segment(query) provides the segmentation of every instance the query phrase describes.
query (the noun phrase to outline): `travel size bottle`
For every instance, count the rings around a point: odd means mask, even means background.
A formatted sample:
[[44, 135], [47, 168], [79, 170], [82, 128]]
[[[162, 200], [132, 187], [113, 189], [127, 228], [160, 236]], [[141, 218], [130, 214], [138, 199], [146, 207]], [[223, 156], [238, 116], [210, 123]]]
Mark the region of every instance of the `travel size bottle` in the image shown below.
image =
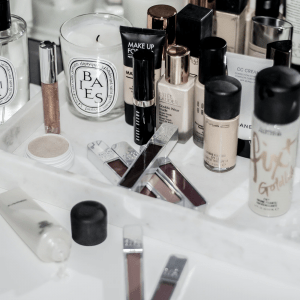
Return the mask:
[[250, 191], [249, 206], [256, 213], [262, 216], [271, 217], [275, 217], [285, 214], [289, 209], [291, 205], [294, 173], [296, 165], [296, 161], [300, 121], [300, 76], [298, 72], [285, 66], [276, 66], [274, 67], [265, 69], [258, 73], [256, 78], [255, 97], [255, 103], [253, 119], [252, 132], [251, 152]]
[[0, 125], [7, 121], [11, 117], [29, 100], [29, 73], [28, 54], [27, 27], [26, 23], [22, 18], [10, 14], [10, 5], [9, 0], [0, 0]]
[[224, 75], [222, 76], [215, 77], [205, 85], [205, 109], [204, 107], [205, 117], [204, 119], [205, 123], [204, 128], [205, 132], [204, 137], [204, 166], [211, 171], [218, 172], [226, 172], [231, 170], [235, 167], [236, 163], [238, 136], [239, 118], [241, 102], [241, 95], [242, 87], [240, 82], [236, 79], [232, 77]]
[[166, 74], [159, 81], [157, 87], [157, 114], [156, 119], [159, 127], [162, 123], [170, 123], [178, 126], [178, 134], [179, 132], [178, 141], [180, 143], [186, 143], [192, 135], [193, 125], [193, 113], [194, 91], [195, 76], [189, 76], [190, 56], [190, 52], [188, 48], [179, 45], [175, 45], [168, 48], [166, 55]]
[[199, 147], [203, 148], [204, 134], [204, 99], [205, 83], [215, 76], [225, 75], [226, 69], [226, 56], [225, 58], [227, 48], [226, 41], [221, 38], [215, 37], [207, 37], [201, 41], [200, 46], [200, 52], [199, 75], [195, 85], [194, 113], [193, 136], [193, 140], [195, 144]]
[[244, 54], [244, 50], [246, 27], [246, 17], [248, 10], [248, 4], [249, 0], [217, 0], [216, 5], [216, 36], [224, 39], [227, 43], [228, 47], [228, 51], [240, 54]]

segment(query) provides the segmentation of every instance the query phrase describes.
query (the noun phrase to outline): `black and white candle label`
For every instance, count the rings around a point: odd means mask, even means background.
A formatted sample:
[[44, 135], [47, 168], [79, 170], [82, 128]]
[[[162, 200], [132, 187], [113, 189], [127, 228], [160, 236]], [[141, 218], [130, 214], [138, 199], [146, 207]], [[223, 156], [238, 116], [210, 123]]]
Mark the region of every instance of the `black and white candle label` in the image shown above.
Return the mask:
[[5, 106], [7, 105], [15, 99], [17, 92], [17, 80], [16, 71], [11, 61], [1, 56], [0, 61], [0, 106]]
[[69, 68], [69, 88], [70, 96], [75, 107], [78, 111], [84, 115], [94, 117], [98, 117], [108, 114], [114, 107], [118, 98], [118, 74], [115, 65], [106, 60], [86, 59], [74, 59], [70, 61]]

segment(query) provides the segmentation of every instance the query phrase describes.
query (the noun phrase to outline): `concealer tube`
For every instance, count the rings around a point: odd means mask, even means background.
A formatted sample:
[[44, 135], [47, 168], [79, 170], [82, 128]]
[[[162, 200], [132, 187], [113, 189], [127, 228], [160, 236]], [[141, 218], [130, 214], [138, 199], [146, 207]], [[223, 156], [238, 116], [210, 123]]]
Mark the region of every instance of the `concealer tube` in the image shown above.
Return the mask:
[[40, 43], [39, 53], [40, 59], [40, 67], [42, 87], [43, 105], [44, 115], [45, 133], [60, 134], [60, 117], [59, 98], [58, 93], [57, 70], [57, 64], [56, 47], [55, 43], [48, 41], [44, 41]]

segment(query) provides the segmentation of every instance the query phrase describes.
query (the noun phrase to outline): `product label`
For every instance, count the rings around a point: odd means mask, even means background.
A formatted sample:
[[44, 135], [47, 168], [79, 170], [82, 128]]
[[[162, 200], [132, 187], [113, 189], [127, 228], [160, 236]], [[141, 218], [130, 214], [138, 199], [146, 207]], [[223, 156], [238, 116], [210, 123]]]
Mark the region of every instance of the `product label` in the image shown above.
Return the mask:
[[15, 99], [17, 92], [17, 76], [16, 71], [11, 61], [3, 57], [0, 57], [0, 106], [4, 106], [9, 104], [10, 103]]
[[69, 68], [70, 72], [69, 87], [70, 96], [75, 107], [78, 111], [84, 115], [92, 117], [98, 117], [108, 114], [114, 107], [118, 98], [118, 74], [115, 65], [106, 60], [100, 59], [99, 60], [93, 59], [73, 59], [70, 61]]
[[199, 58], [193, 57], [191, 55], [190, 60], [190, 75], [193, 76], [198, 76], [199, 70]]
[[204, 136], [204, 85], [200, 84], [197, 81], [195, 88], [194, 112], [194, 119], [193, 134], [193, 138], [195, 143], [202, 147]]
[[287, 128], [291, 125], [280, 126], [280, 128], [257, 121], [254, 127], [251, 146], [251, 163], [250, 186], [250, 207], [259, 214], [266, 216], [277, 216], [286, 212], [290, 208], [291, 202], [294, 170], [296, 163], [296, 158], [298, 139], [298, 131], [297, 127], [299, 123], [293, 127]]
[[238, 131], [239, 117], [231, 120], [216, 120], [209, 117], [205, 114], [205, 121], [204, 148], [204, 159], [207, 164], [213, 168], [220, 170], [227, 170], [235, 166], [236, 162], [237, 148], [237, 139]]
[[292, 63], [295, 64], [300, 65], [300, 1], [298, 0], [286, 0], [286, 20], [293, 24], [294, 29], [293, 32], [293, 40], [292, 59]]

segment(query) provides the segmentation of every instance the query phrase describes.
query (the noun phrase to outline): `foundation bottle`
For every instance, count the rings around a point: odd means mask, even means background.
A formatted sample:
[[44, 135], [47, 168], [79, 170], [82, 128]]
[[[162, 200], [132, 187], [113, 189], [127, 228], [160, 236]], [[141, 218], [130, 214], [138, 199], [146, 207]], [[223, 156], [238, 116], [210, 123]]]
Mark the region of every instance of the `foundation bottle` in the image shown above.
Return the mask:
[[240, 54], [244, 54], [244, 50], [246, 27], [246, 17], [248, 10], [248, 5], [249, 0], [217, 0], [216, 5], [216, 36], [224, 39], [227, 43], [228, 51]]
[[250, 208], [256, 213], [262, 216], [271, 217], [275, 217], [285, 214], [291, 206], [294, 172], [296, 165], [296, 161], [300, 121], [300, 76], [298, 72], [285, 66], [277, 66], [265, 69], [258, 73], [256, 80], [255, 95], [255, 102], [252, 131], [251, 154], [250, 183], [249, 192], [250, 190], [249, 204]]
[[195, 77], [189, 76], [190, 56], [190, 52], [188, 48], [179, 45], [175, 45], [168, 48], [166, 55], [166, 74], [159, 81], [157, 87], [157, 108], [156, 112], [157, 114], [156, 119], [159, 127], [162, 123], [170, 123], [178, 126], [178, 134], [179, 132], [178, 141], [180, 143], [185, 143], [192, 137], [193, 123], [193, 113], [194, 91], [194, 87]]
[[194, 76], [198, 76], [199, 64], [199, 49], [200, 41], [204, 38], [212, 36], [213, 10], [191, 4], [188, 4], [178, 13], [177, 18], [177, 25], [176, 42], [178, 45], [182, 45], [186, 47], [190, 50], [190, 75]]
[[165, 45], [163, 51], [161, 69], [161, 75], [165, 75], [165, 66], [166, 52], [169, 46], [175, 45], [176, 39], [176, 32], [177, 12], [175, 8], [171, 6], [167, 5], [156, 5], [149, 8], [147, 14], [147, 28], [149, 29], [166, 30], [166, 38]]
[[235, 167], [236, 163], [238, 136], [239, 119], [241, 100], [241, 93], [242, 87], [240, 82], [236, 79], [232, 77], [224, 75], [222, 76], [215, 77], [205, 85], [205, 106], [204, 110], [205, 114], [204, 155], [204, 165], [208, 170], [216, 172], [226, 172], [231, 170]]
[[248, 55], [260, 58], [266, 58], [267, 49], [267, 45], [273, 42], [285, 40], [292, 40], [293, 32], [293, 25], [288, 22], [283, 20], [270, 17], [258, 16], [252, 18], [250, 38], [248, 50]]
[[209, 37], [201, 40], [200, 51], [199, 76], [196, 80], [195, 87], [194, 110], [193, 138], [194, 143], [199, 147], [203, 148], [204, 132], [204, 97], [205, 85], [207, 81], [216, 76], [225, 75], [226, 69], [226, 56], [225, 58], [227, 48], [226, 41], [221, 38], [215, 37]]

